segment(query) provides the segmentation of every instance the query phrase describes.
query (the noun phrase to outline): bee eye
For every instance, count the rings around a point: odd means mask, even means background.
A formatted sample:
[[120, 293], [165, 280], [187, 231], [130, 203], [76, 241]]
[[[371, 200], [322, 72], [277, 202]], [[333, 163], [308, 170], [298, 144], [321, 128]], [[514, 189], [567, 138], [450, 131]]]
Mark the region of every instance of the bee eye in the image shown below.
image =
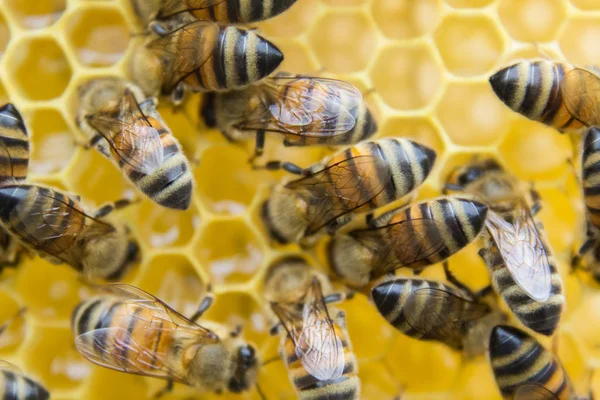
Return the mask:
[[255, 361], [255, 351], [253, 347], [246, 345], [247, 346], [242, 346], [239, 350], [239, 356], [243, 363], [250, 365], [251, 364]]

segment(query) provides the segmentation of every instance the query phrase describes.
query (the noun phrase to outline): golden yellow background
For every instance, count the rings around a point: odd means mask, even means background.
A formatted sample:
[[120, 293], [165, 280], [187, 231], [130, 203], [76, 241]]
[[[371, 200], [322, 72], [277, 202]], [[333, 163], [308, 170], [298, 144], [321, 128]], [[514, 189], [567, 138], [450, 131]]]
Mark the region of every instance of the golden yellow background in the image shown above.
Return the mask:
[[[438, 150], [437, 166], [419, 193], [419, 198], [437, 197], [443, 177], [455, 166], [478, 153], [494, 153], [517, 177], [534, 182], [542, 195], [545, 207], [541, 215], [562, 270], [568, 304], [558, 334], [558, 354], [580, 393], [587, 392], [586, 372], [600, 357], [600, 287], [584, 273], [570, 275], [568, 264], [573, 247], [581, 244], [583, 229], [579, 190], [568, 160], [573, 157], [570, 139], [509, 111], [493, 94], [487, 82], [488, 75], [514, 60], [541, 56], [567, 60], [581, 65], [600, 64], [600, 0], [300, 0], [288, 13], [256, 26], [286, 53], [282, 69], [303, 74], [323, 73], [353, 82], [365, 92], [379, 123], [379, 136], [406, 136]], [[199, 96], [191, 96], [184, 110], [175, 113], [164, 103], [160, 110], [190, 157], [200, 161], [193, 167], [197, 185], [193, 206], [186, 212], [169, 211], [146, 201], [114, 215], [129, 222], [142, 247], [143, 261], [128, 274], [125, 280], [152, 292], [189, 316], [210, 280], [216, 292], [216, 304], [205, 317], [233, 325], [244, 322], [246, 337], [257, 345], [264, 360], [275, 356], [279, 339], [267, 336], [271, 322], [263, 312], [262, 280], [269, 263], [281, 254], [299, 251], [295, 246], [271, 249], [260, 222], [258, 208], [272, 184], [285, 175], [252, 171], [246, 162], [253, 144], [231, 145], [216, 131], [207, 131], [198, 121]], [[77, 86], [95, 76], [125, 74], [128, 57], [141, 31], [126, 0], [0, 0], [0, 98], [17, 104], [27, 120], [34, 146], [30, 173], [33, 180], [78, 193], [91, 208], [121, 197], [132, 190], [113, 166], [94, 151], [84, 151], [73, 143], [83, 138], [74, 125]], [[25, 305], [29, 311], [0, 338], [0, 358], [11, 361], [47, 386], [55, 399], [147, 399], [164, 384], [160, 381], [114, 372], [87, 363], [74, 349], [69, 324], [71, 309], [90, 293], [69, 267], [52, 265], [37, 258], [24, 262], [17, 270], [5, 271], [0, 284], [0, 318], [4, 321]], [[442, 345], [419, 342], [396, 333], [361, 295], [343, 306], [347, 310], [351, 337], [359, 360], [363, 399], [392, 399], [403, 389], [403, 399], [497, 399], [499, 395], [485, 357], [468, 361]], [[450, 260], [456, 275], [476, 289], [486, 285], [487, 273], [473, 245]], [[260, 383], [269, 400], [295, 398], [282, 363], [274, 361], [260, 372]], [[282, 149], [278, 137], [267, 138], [267, 158], [284, 158], [307, 166], [323, 157], [329, 149]], [[255, 390], [240, 396], [194, 395], [198, 398], [258, 398]], [[178, 384], [172, 398], [189, 398], [195, 392]], [[440, 266], [427, 270], [424, 276], [442, 278]], [[593, 382], [600, 396], [600, 373]]]

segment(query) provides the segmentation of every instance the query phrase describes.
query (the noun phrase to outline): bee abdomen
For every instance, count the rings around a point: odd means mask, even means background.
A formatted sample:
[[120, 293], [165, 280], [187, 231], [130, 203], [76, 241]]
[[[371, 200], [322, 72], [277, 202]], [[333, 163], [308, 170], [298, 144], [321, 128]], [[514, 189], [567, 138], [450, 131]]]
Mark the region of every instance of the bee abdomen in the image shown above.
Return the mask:
[[229, 0], [220, 2], [204, 9], [196, 11], [193, 14], [199, 19], [208, 19], [219, 22], [240, 23], [256, 22], [277, 16], [285, 11], [293, 5], [297, 0], [274, 0], [270, 1], [260, 0]]
[[50, 396], [48, 391], [38, 383], [27, 377], [14, 373], [11, 371], [4, 369], [1, 374], [3, 382], [0, 385], [1, 388], [0, 393], [0, 397], [5, 400], [47, 400]]
[[600, 129], [594, 128], [590, 128], [585, 137], [582, 158], [582, 182], [584, 195], [584, 199], [590, 222], [596, 229], [600, 229]]
[[0, 169], [0, 182], [4, 182], [11, 179], [21, 180], [26, 178], [29, 159], [29, 140], [27, 131], [19, 111], [10, 103], [0, 107], [0, 140], [4, 146], [4, 150], [0, 155], [0, 165], [5, 166], [5, 168]]
[[360, 398], [360, 381], [358, 376], [343, 376], [337, 380], [328, 382], [326, 382], [321, 386], [304, 390], [305, 391], [300, 392], [299, 398], [302, 400], [356, 400]]
[[523, 61], [503, 69], [492, 76], [490, 82], [492, 88], [501, 101], [514, 111], [519, 113], [532, 120], [538, 121], [562, 131], [582, 129], [582, 124], [573, 118], [565, 106], [560, 85], [566, 73], [573, 68], [570, 64], [557, 63], [544, 60], [533, 62]]
[[531, 298], [515, 281], [505, 264], [498, 250], [494, 248], [490, 248], [484, 253], [485, 260], [490, 269], [492, 284], [495, 289], [518, 319], [527, 327], [537, 332], [548, 336], [552, 335], [558, 325], [562, 312], [565, 300], [562, 290], [562, 285], [560, 277], [553, 262], [550, 262], [551, 270], [551, 293], [549, 298], [543, 302], [537, 301]]
[[541, 384], [560, 399], [569, 399], [572, 391], [569, 381], [562, 367], [550, 352], [543, 348], [540, 344], [527, 334], [515, 328], [506, 326], [496, 326], [492, 331], [490, 339], [490, 360], [496, 381], [503, 396], [511, 398], [517, 389], [524, 384], [531, 383]]

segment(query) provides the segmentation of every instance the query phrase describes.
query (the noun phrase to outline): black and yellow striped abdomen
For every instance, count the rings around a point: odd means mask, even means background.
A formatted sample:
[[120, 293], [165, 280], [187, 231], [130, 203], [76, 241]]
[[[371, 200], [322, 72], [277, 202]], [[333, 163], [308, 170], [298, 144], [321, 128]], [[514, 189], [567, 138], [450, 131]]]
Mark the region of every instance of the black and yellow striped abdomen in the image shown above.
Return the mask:
[[562, 132], [579, 130], [584, 126], [570, 114], [565, 105], [561, 88], [561, 84], [566, 73], [573, 69], [572, 65], [565, 63], [543, 60], [539, 61], [522, 61], [499, 71], [490, 78], [492, 88], [501, 101], [514, 111], [532, 120], [544, 123]]
[[15, 371], [5, 368], [0, 368], [0, 397], [4, 400], [46, 400], [50, 398], [50, 394], [43, 386], [29, 378]]
[[584, 200], [587, 211], [588, 221], [595, 229], [600, 229], [600, 129], [593, 127], [588, 130], [584, 140], [582, 158], [582, 181]]
[[220, 28], [217, 41], [212, 50], [211, 56], [200, 66], [182, 80], [191, 91], [214, 91], [241, 88], [256, 82], [270, 75], [279, 65], [283, 60], [283, 54], [275, 45], [252, 30], [245, 30], [230, 26]]
[[24, 180], [27, 176], [30, 149], [28, 133], [23, 120], [18, 110], [10, 103], [0, 107], [0, 142], [1, 146], [0, 157], [0, 182], [5, 182], [13, 180]]
[[[350, 347], [349, 338], [345, 329], [334, 323], [334, 328], [338, 338], [341, 340], [344, 351], [345, 363], [342, 376], [338, 378], [327, 381], [320, 381], [309, 373], [302, 365], [301, 361], [296, 355], [295, 346], [292, 340], [286, 335], [284, 342], [280, 349], [280, 354], [288, 370], [289, 377], [297, 392], [301, 400], [354, 400], [360, 398], [360, 380], [358, 376], [358, 366], [355, 356]], [[327, 362], [325, 359], [321, 362]]]
[[[550, 297], [545, 301], [537, 301], [530, 297], [516, 282], [504, 261], [499, 250], [495, 245], [492, 239], [486, 235], [484, 248], [482, 249], [481, 254], [490, 272], [492, 285], [494, 289], [502, 298], [517, 318], [527, 327], [539, 333], [549, 336], [553, 334], [558, 325], [565, 302], [562, 285], [562, 281], [554, 259], [551, 253], [546, 253], [551, 272], [551, 286]], [[543, 241], [546, 246], [545, 241], [541, 235]]]
[[573, 400], [574, 393], [570, 382], [562, 366], [552, 353], [544, 348], [532, 337], [517, 328], [506, 326], [496, 326], [491, 333], [489, 349], [490, 361], [498, 387], [504, 399], [512, 399], [516, 392], [526, 384], [536, 384], [541, 385], [556, 396], [560, 400]]
[[193, 11], [194, 16], [199, 19], [206, 19], [223, 23], [244, 23], [260, 21], [274, 17], [282, 13], [292, 6], [298, 0], [225, 0], [203, 9]]

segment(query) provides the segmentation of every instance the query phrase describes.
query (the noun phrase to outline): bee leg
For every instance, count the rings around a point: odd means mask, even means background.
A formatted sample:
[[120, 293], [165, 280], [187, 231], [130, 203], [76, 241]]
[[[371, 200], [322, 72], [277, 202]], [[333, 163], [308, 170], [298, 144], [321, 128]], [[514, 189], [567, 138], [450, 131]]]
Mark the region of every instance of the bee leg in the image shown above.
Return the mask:
[[261, 166], [253, 164], [253, 169], [266, 169], [272, 171], [274, 171], [282, 169], [292, 174], [299, 175], [307, 175], [306, 170], [300, 167], [295, 164], [289, 162], [275, 161], [268, 161], [265, 165]]
[[168, 27], [157, 21], [153, 21], [149, 23], [148, 27], [151, 32], [160, 37], [164, 37], [170, 34], [172, 32], [171, 31]]
[[25, 307], [21, 307], [17, 312], [17, 313], [0, 326], [0, 335], [9, 327], [14, 320], [15, 319], [19, 317], [22, 317], [27, 310], [27, 308]]
[[250, 159], [249, 160], [250, 164], [251, 163], [254, 167], [256, 158], [257, 158], [263, 155], [265, 142], [265, 131], [263, 130], [257, 130], [256, 134], [255, 143], [255, 149], [254, 153]]
[[170, 94], [170, 99], [174, 106], [176, 111], [180, 108], [185, 96], [185, 89], [183, 83], [179, 83]]
[[204, 296], [197, 310], [194, 314], [190, 319], [192, 322], [196, 322], [212, 305], [214, 300], [214, 294], [213, 294], [211, 285], [208, 285], [207, 290], [208, 293]]
[[356, 292], [349, 290], [351, 291], [345, 292], [339, 292], [330, 294], [324, 297], [323, 300], [326, 304], [334, 303], [338, 303], [343, 301], [352, 299], [354, 297], [355, 293]]
[[75, 141], [75, 145], [80, 146], [85, 150], [88, 150], [95, 147], [103, 138], [103, 136], [99, 134], [95, 134], [91, 139], [86, 142]]
[[163, 396], [172, 392], [174, 388], [174, 383], [172, 380], [168, 380], [164, 388], [159, 391], [154, 395], [154, 399], [157, 399]]
[[575, 272], [578, 269], [587, 270], [587, 268], [582, 266], [582, 262], [583, 256], [591, 251], [596, 241], [595, 237], [588, 237], [588, 238], [579, 249], [577, 253], [572, 257], [571, 264], [571, 272]]
[[346, 328], [347, 328], [346, 316], [346, 312], [342, 310], [339, 310], [335, 317], [335, 322], [341, 327], [345, 329]]
[[531, 208], [531, 215], [535, 215], [541, 211], [542, 207], [541, 196], [538, 191], [533, 188], [533, 184], [532, 182], [532, 186], [530, 189], [530, 194], [533, 201], [533, 204]]
[[269, 331], [269, 335], [271, 336], [275, 336], [279, 333], [282, 326], [280, 322], [278, 322], [278, 323], [272, 326]]
[[444, 271], [446, 279], [460, 289], [467, 293], [472, 297], [474, 298], [477, 296], [470, 289], [456, 278], [456, 277], [450, 270], [448, 261], [444, 261], [443, 264]]
[[100, 218], [104, 217], [108, 215], [115, 210], [121, 209], [126, 207], [138, 201], [137, 200], [125, 199], [120, 199], [112, 203], [109, 203], [103, 206], [94, 212], [93, 215], [94, 218]]
[[239, 336], [242, 333], [243, 329], [242, 325], [237, 325], [234, 329], [234, 330], [230, 332], [230, 336], [233, 338], [235, 338]]
[[481, 298], [485, 297], [491, 293], [492, 293], [493, 289], [491, 285], [488, 285], [473, 294], [475, 295], [475, 298]]

